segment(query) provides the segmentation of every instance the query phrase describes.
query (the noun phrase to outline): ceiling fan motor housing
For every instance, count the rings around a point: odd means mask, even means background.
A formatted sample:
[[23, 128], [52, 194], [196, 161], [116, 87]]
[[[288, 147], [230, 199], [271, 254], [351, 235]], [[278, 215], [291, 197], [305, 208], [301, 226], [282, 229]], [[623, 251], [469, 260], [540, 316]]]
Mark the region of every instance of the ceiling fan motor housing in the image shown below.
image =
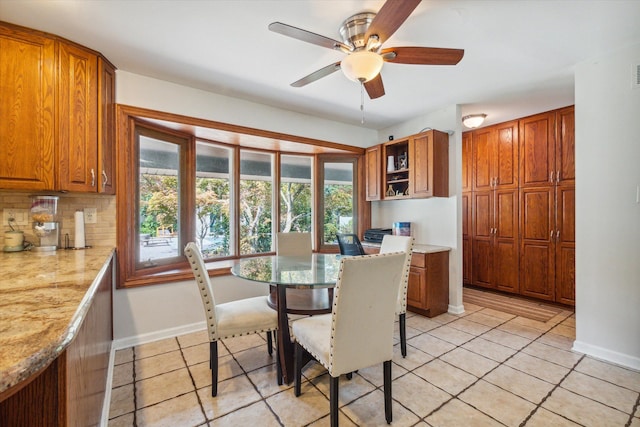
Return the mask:
[[364, 12], [362, 13], [356, 14], [346, 19], [340, 28], [340, 33], [345, 44], [353, 46], [355, 50], [359, 50], [365, 48], [367, 43], [365, 39], [365, 35], [371, 23], [375, 17], [377, 13], [369, 12]]

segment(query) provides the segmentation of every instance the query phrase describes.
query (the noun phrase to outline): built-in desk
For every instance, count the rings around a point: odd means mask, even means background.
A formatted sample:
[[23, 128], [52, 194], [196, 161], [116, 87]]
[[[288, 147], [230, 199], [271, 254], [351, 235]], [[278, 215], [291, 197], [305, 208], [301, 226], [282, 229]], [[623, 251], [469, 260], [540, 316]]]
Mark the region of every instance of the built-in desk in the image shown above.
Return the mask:
[[[449, 297], [449, 247], [430, 245], [414, 244], [407, 293], [407, 310], [429, 317], [433, 317], [448, 311]], [[362, 245], [366, 253], [378, 253], [380, 244], [363, 241]]]

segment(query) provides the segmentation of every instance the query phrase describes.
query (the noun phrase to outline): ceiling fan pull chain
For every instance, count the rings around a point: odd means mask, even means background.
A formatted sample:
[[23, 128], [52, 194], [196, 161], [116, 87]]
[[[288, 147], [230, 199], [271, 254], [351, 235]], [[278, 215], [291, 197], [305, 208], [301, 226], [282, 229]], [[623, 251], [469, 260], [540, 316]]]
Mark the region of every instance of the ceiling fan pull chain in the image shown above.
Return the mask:
[[363, 125], [365, 121], [364, 108], [364, 81], [362, 80], [360, 80], [361, 86], [361, 101], [360, 110], [361, 108], [362, 116], [361, 122]]

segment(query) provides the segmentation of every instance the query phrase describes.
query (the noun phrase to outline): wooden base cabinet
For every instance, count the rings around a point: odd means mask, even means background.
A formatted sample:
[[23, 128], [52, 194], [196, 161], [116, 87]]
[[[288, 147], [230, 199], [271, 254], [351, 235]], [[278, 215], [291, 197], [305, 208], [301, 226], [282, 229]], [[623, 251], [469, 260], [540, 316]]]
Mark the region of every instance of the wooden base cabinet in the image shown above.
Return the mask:
[[407, 310], [429, 317], [433, 317], [448, 311], [449, 295], [449, 251], [441, 251], [443, 252], [421, 253], [414, 252], [412, 256], [407, 295]]
[[0, 403], [0, 426], [58, 427], [75, 426], [96, 426], [100, 424], [106, 387], [109, 361], [112, 339], [112, 284], [113, 260], [102, 277], [87, 313], [74, 339], [60, 356], [22, 388]]

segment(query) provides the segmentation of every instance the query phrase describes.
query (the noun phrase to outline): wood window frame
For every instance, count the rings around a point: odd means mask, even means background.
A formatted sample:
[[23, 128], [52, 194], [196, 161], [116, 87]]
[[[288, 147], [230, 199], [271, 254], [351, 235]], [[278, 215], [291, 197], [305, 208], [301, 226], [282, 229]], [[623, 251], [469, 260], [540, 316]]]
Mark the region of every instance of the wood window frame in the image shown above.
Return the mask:
[[[136, 237], [137, 231], [136, 214], [132, 208], [137, 205], [137, 191], [131, 191], [131, 184], [137, 181], [137, 168], [131, 167], [137, 159], [135, 129], [137, 124], [191, 138], [187, 169], [195, 170], [196, 140], [231, 146], [234, 150], [233, 171], [230, 177], [233, 181], [231, 198], [235, 198], [229, 213], [234, 216], [231, 244], [236, 255], [208, 263], [210, 276], [229, 275], [233, 259], [239, 258], [239, 233], [238, 210], [240, 149], [275, 153], [274, 184], [274, 217], [278, 222], [275, 228], [279, 228], [279, 216], [280, 154], [307, 155], [314, 157], [313, 164], [314, 195], [313, 206], [319, 212], [319, 200], [323, 192], [318, 193], [318, 182], [324, 182], [319, 174], [320, 161], [350, 158], [355, 160], [357, 172], [354, 176], [354, 186], [357, 190], [357, 229], [361, 236], [370, 223], [370, 203], [364, 200], [364, 189], [359, 183], [364, 183], [364, 149], [359, 147], [251, 128], [124, 105], [116, 104], [117, 164], [118, 168], [116, 200], [117, 206], [117, 249], [118, 259], [117, 288], [126, 288], [194, 279], [186, 259], [157, 267], [136, 269]], [[182, 178], [181, 183], [193, 189], [191, 199], [185, 200], [184, 208], [195, 210], [195, 176]], [[337, 245], [321, 245], [319, 222], [311, 226], [315, 233], [317, 251], [338, 252]], [[183, 225], [183, 231], [195, 236], [195, 216], [190, 224]], [[183, 217], [191, 218], [188, 214], [182, 213]], [[316, 213], [314, 222], [319, 220]]]

